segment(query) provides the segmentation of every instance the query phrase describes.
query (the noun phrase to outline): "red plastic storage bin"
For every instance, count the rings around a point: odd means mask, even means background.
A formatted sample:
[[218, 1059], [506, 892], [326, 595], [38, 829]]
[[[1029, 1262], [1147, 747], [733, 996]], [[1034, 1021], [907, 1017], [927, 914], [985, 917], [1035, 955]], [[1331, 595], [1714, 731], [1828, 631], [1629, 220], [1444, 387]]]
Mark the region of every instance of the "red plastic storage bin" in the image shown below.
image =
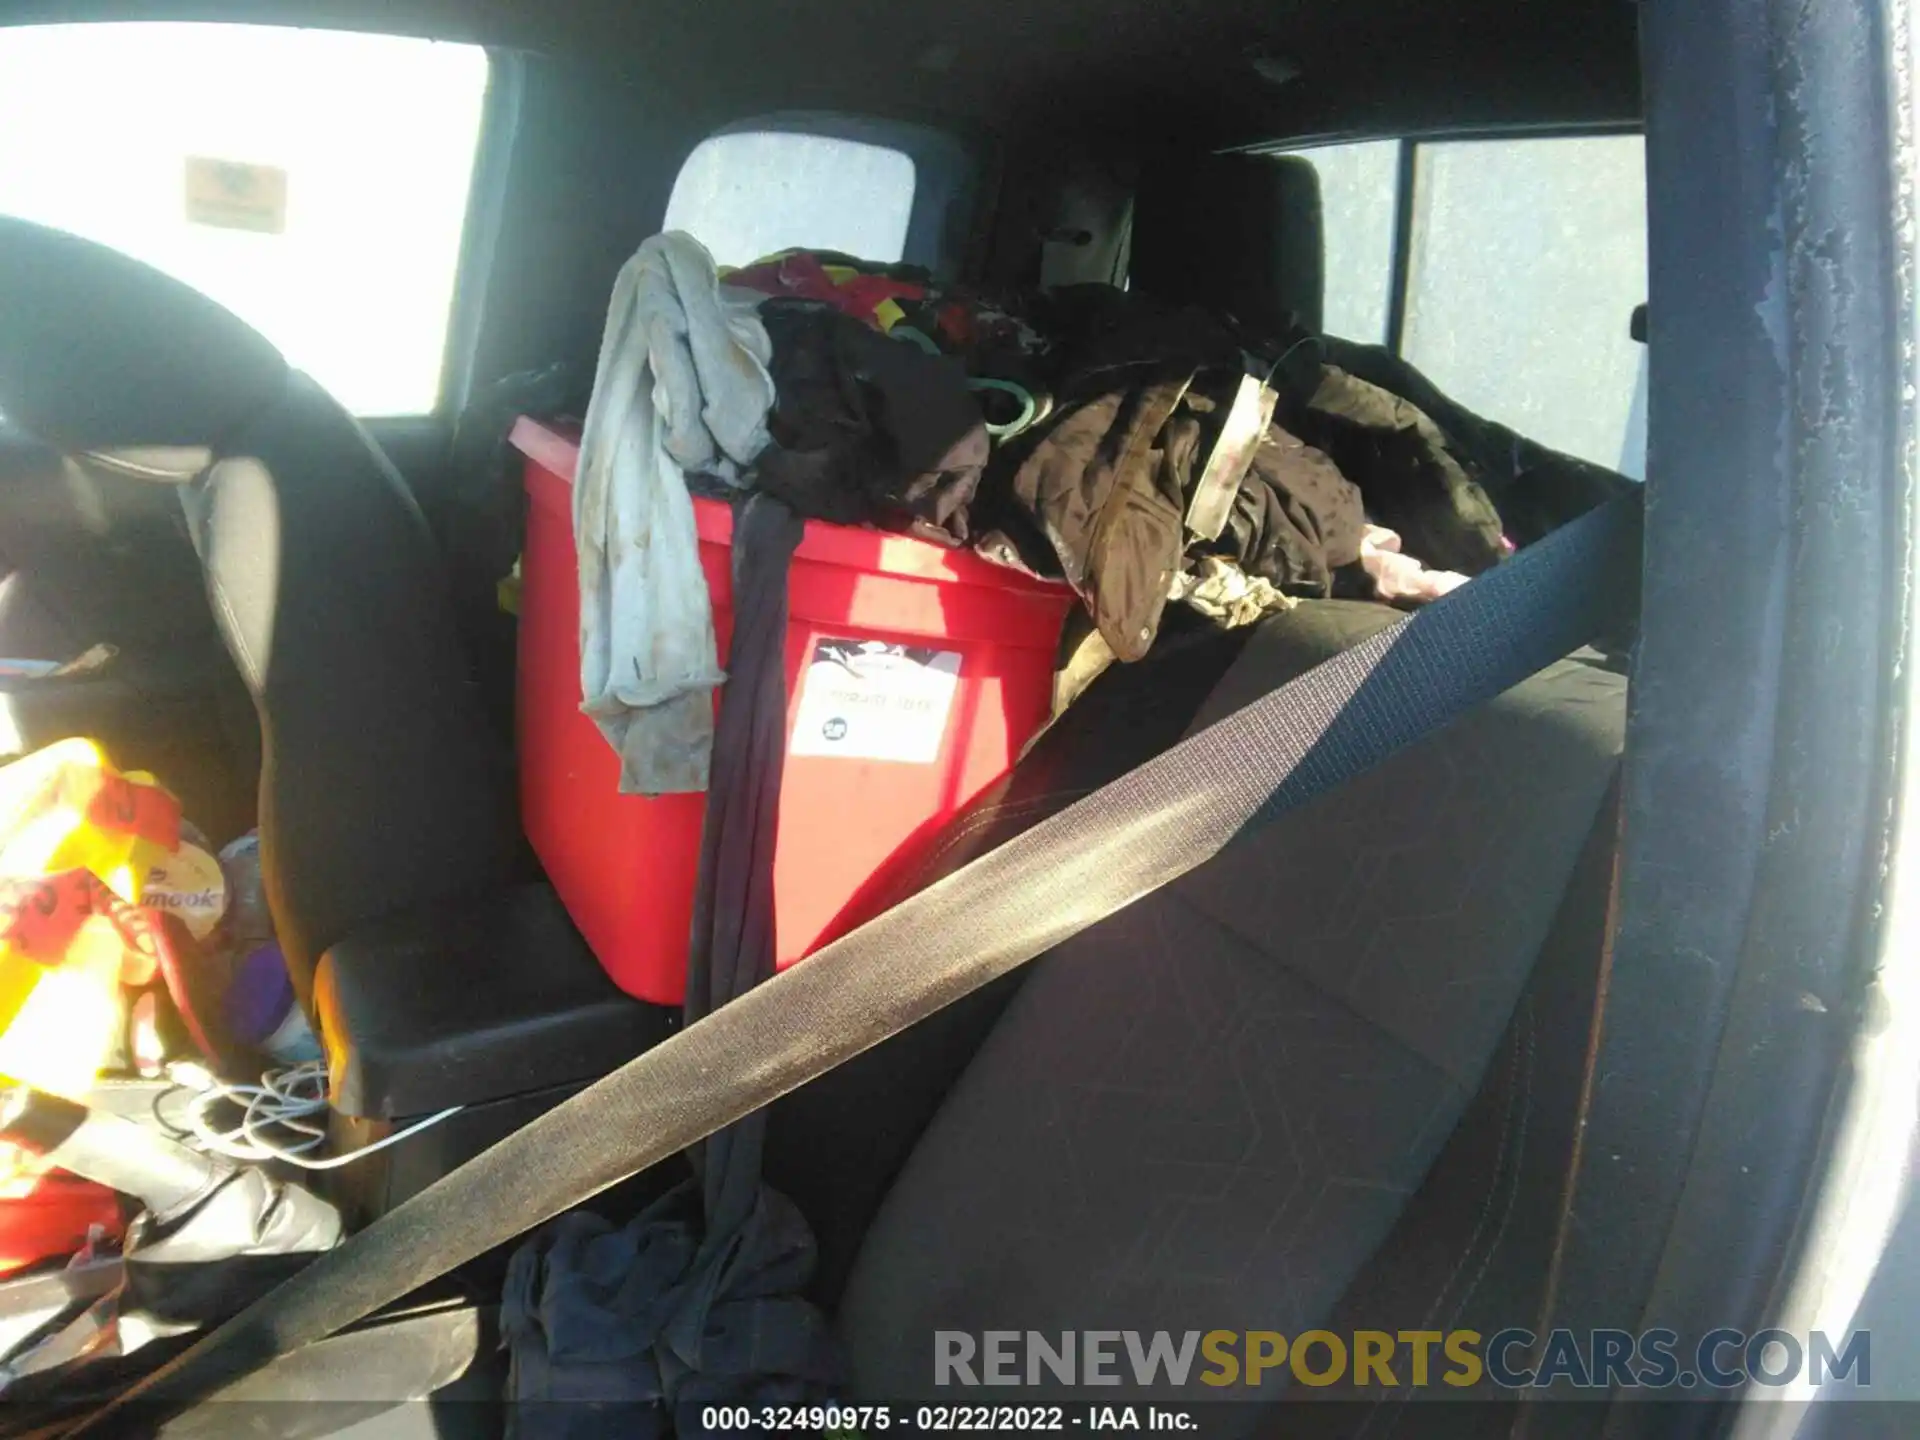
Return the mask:
[[[1072, 592], [926, 541], [810, 521], [790, 565], [787, 648], [788, 737], [774, 871], [778, 963], [784, 967], [835, 937], [853, 917], [855, 899], [915, 839], [940, 825], [1007, 770], [1049, 711], [1054, 653]], [[575, 438], [524, 418], [514, 428], [530, 501], [522, 571], [518, 708], [523, 825], [563, 903], [615, 983], [642, 999], [665, 1005], [682, 1001], [705, 796], [621, 796], [616, 755], [580, 708], [578, 586], [570, 494], [579, 455]], [[697, 532], [724, 664], [730, 625], [730, 507], [696, 497]]]

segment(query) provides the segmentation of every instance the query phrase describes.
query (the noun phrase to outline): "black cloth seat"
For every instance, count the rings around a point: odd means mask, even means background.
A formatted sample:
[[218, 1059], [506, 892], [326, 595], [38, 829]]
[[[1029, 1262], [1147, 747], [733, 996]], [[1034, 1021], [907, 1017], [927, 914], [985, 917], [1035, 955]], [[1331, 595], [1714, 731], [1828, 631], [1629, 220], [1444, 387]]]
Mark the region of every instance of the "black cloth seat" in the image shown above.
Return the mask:
[[1132, 288], [1166, 302], [1224, 308], [1242, 322], [1282, 335], [1296, 324], [1310, 332], [1321, 329], [1324, 288], [1321, 196], [1317, 171], [1309, 159], [1255, 154], [1182, 154], [1153, 155], [1142, 169], [1135, 200], [1129, 264]]
[[[1555, 922], [1601, 814], [1623, 741], [1625, 680], [1597, 664], [1568, 659], [1038, 961], [946, 1098], [878, 1210], [849, 1277], [839, 1319], [862, 1396], [966, 1398], [933, 1386], [934, 1331], [1304, 1329], [1326, 1318], [1388, 1235], [1478, 1090], [1542, 949], [1570, 944]], [[1325, 601], [1263, 622], [1194, 722], [1203, 725], [1392, 621], [1384, 607]], [[1083, 1392], [1103, 1401], [1130, 1393], [1125, 1386]]]

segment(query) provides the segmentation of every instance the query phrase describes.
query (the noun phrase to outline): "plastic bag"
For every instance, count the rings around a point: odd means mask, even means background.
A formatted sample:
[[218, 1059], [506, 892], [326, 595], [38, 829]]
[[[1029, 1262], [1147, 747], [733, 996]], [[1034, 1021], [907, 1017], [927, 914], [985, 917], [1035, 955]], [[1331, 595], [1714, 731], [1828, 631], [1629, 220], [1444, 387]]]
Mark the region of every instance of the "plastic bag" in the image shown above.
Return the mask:
[[152, 979], [160, 960], [153, 919], [138, 908], [147, 874], [179, 849], [181, 821], [179, 803], [148, 774], [116, 771], [96, 744], [79, 738], [58, 743], [0, 768], [0, 1076], [73, 1098], [84, 1098], [119, 1036], [121, 984], [143, 985]]

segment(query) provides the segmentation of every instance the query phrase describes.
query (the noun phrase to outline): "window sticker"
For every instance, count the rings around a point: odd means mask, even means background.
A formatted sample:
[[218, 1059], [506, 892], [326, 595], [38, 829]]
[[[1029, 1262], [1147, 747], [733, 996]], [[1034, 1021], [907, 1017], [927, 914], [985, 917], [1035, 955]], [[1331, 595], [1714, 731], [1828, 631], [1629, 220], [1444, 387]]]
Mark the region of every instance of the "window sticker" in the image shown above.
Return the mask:
[[192, 224], [278, 235], [286, 232], [288, 181], [286, 170], [272, 166], [190, 156], [184, 160], [186, 218]]

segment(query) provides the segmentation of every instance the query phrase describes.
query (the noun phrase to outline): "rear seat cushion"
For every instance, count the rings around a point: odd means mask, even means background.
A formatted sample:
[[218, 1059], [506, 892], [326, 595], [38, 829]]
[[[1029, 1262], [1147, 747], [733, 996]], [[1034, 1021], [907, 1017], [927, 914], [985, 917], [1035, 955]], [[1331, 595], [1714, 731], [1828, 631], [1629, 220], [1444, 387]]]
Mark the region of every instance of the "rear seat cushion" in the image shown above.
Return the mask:
[[[936, 1329], [1303, 1329], [1325, 1315], [1404, 1206], [1470, 1098], [1550, 926], [1618, 759], [1624, 722], [1624, 680], [1576, 660], [1555, 666], [1374, 771], [1252, 836], [1202, 869], [1040, 960], [941, 1109], [881, 1209], [855, 1265], [840, 1316], [860, 1394], [896, 1398], [931, 1393]], [[1392, 621], [1379, 606], [1307, 605], [1262, 626], [1197, 723], [1205, 724]]]

